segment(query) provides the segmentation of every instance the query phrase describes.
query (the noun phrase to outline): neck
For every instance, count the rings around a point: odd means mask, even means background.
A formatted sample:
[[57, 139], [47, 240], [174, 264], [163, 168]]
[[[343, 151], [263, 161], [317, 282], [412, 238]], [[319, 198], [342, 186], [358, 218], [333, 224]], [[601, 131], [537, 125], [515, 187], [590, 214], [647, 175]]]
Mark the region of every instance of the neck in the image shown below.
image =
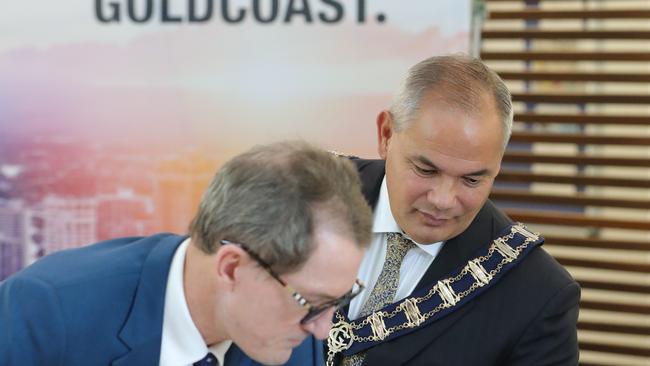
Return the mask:
[[228, 339], [217, 317], [217, 313], [214, 308], [218, 306], [217, 302], [216, 289], [214, 277], [215, 268], [212, 264], [214, 256], [205, 254], [191, 242], [187, 249], [184, 266], [183, 283], [186, 301], [192, 320], [198, 329], [206, 344], [209, 346], [219, 343]]

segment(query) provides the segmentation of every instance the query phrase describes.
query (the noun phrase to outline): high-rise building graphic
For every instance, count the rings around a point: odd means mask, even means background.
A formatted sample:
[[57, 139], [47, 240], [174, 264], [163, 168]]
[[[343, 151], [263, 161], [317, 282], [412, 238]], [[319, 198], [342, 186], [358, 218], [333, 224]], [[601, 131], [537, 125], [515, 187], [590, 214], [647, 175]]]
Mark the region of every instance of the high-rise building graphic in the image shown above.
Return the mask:
[[97, 240], [105, 240], [119, 237], [136, 236], [141, 236], [153, 233], [153, 200], [149, 197], [142, 196], [135, 194], [131, 189], [122, 189], [114, 194], [99, 195], [97, 198]]
[[25, 208], [22, 218], [22, 229], [23, 262], [25, 266], [30, 264], [46, 254], [45, 231], [45, 220], [43, 216], [43, 209], [38, 205], [37, 207], [29, 207]]
[[42, 201], [40, 216], [44, 220], [43, 235], [43, 246], [46, 254], [63, 249], [77, 247], [92, 243], [97, 240], [96, 230], [97, 222], [97, 200], [94, 198], [79, 198], [48, 195]]
[[24, 229], [23, 225], [24, 211], [23, 201], [0, 199], [0, 281], [22, 268], [24, 265], [24, 256], [23, 235]]

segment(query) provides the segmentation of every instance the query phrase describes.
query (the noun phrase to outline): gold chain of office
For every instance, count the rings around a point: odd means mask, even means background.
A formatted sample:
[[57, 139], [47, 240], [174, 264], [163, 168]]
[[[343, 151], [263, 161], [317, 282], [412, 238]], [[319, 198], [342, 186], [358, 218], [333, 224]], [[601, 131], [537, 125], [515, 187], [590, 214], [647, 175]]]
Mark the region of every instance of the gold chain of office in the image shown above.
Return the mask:
[[[340, 311], [336, 312], [337, 321], [329, 331], [327, 366], [334, 366], [334, 357], [337, 353], [345, 351], [356, 342], [379, 342], [394, 333], [405, 329], [418, 327], [441, 310], [455, 306], [458, 302], [478, 289], [490, 283], [494, 276], [500, 272], [505, 265], [515, 260], [523, 250], [527, 248], [529, 244], [538, 240], [540, 235], [529, 232], [520, 222], [511, 227], [510, 233], [494, 240], [488, 250], [487, 254], [473, 259], [468, 262], [458, 275], [438, 281], [425, 296], [408, 298], [401, 302], [392, 312], [380, 311], [374, 312], [358, 323], [347, 322]], [[457, 293], [450, 286], [468, 274], [475, 278], [472, 284], [467, 290]], [[436, 294], [440, 297], [441, 303], [427, 313], [422, 314], [417, 304], [429, 300]], [[492, 271], [488, 271], [480, 264], [489, 260], [495, 252], [499, 253], [503, 258]], [[403, 312], [407, 321], [386, 329], [385, 320], [393, 317]], [[509, 246], [506, 242], [512, 239], [517, 232], [526, 238], [524, 242], [515, 248]], [[373, 334], [363, 337], [356, 335], [354, 331], [363, 329], [366, 325], [370, 325]]]

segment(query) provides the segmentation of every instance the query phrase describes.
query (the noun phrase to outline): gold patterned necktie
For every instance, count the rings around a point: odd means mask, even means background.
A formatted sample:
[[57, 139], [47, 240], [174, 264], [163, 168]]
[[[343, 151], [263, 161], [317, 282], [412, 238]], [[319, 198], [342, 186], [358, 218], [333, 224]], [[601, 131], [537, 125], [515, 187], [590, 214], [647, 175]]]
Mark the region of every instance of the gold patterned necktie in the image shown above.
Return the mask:
[[[387, 237], [387, 251], [382, 270], [371, 293], [360, 311], [360, 317], [364, 317], [376, 311], [393, 302], [399, 284], [400, 270], [402, 262], [407, 252], [416, 245], [399, 233], [389, 233]], [[354, 355], [342, 358], [341, 366], [361, 366], [365, 357], [365, 352], [361, 352]]]

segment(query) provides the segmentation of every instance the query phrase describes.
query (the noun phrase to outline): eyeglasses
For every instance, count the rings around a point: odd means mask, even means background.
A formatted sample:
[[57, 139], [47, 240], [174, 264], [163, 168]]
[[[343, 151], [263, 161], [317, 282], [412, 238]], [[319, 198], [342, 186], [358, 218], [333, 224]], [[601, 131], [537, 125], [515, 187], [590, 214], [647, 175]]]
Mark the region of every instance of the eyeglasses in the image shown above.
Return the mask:
[[337, 310], [348, 305], [354, 297], [355, 297], [362, 291], [365, 286], [361, 281], [357, 279], [352, 289], [341, 297], [326, 302], [318, 305], [314, 305], [307, 301], [305, 297], [300, 294], [292, 287], [282, 280], [276, 272], [272, 270], [271, 265], [270, 265], [244, 244], [232, 242], [228, 240], [221, 240], [221, 245], [229, 245], [227, 244], [237, 245], [245, 251], [260, 265], [278, 282], [284, 287], [299, 305], [307, 309], [307, 314], [301, 319], [300, 323], [305, 324], [313, 320], [325, 311], [333, 307]]

